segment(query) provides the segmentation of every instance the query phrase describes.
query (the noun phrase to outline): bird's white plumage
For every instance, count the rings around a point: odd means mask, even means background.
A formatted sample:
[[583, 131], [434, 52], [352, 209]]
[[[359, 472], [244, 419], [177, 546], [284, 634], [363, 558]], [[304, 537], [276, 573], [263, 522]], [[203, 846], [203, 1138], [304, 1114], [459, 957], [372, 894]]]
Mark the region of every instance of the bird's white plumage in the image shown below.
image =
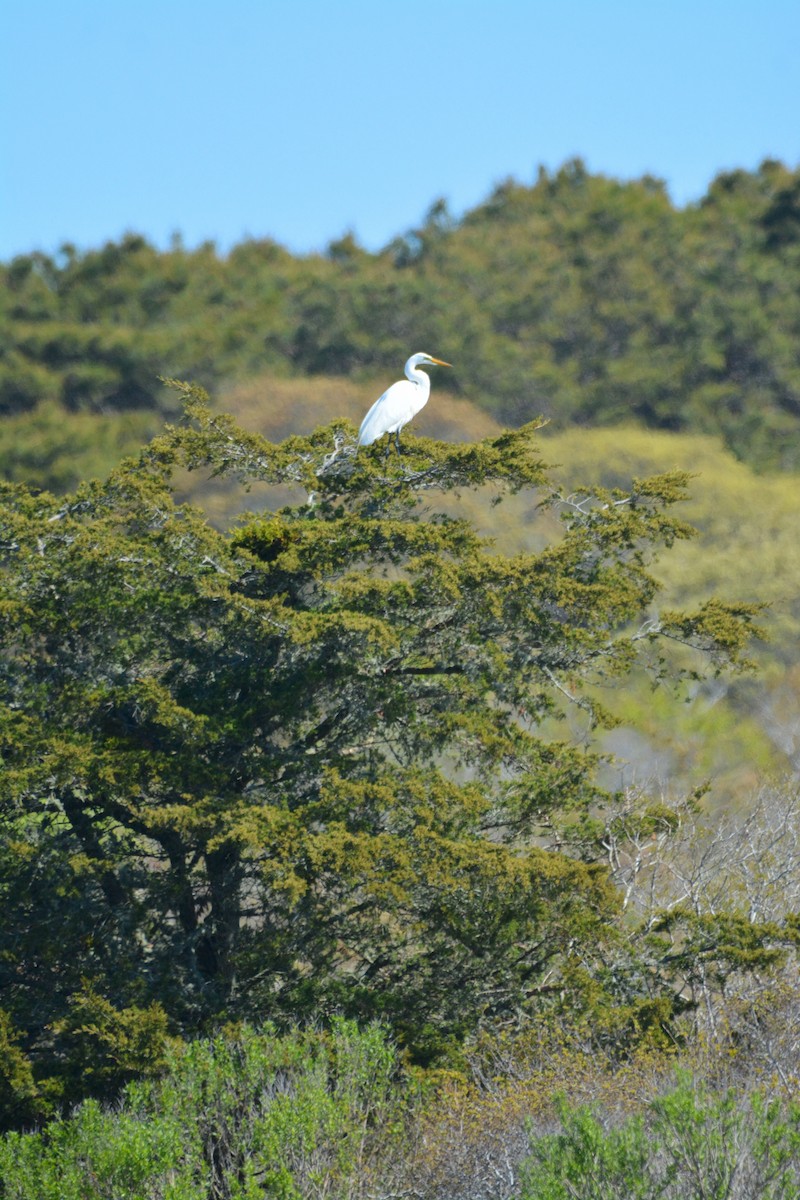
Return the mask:
[[406, 379], [394, 383], [378, 398], [369, 410], [361, 423], [358, 440], [359, 445], [369, 445], [385, 434], [395, 434], [396, 442], [400, 431], [427, 403], [430, 393], [430, 379], [426, 373], [418, 369], [421, 365], [451, 365], [424, 353], [414, 353], [405, 364]]
[[429, 398], [430, 382], [427, 387], [403, 379], [391, 385], [370, 408], [360, 427], [359, 440], [360, 444], [367, 445], [371, 444], [385, 433], [399, 432], [402, 428], [425, 404]]

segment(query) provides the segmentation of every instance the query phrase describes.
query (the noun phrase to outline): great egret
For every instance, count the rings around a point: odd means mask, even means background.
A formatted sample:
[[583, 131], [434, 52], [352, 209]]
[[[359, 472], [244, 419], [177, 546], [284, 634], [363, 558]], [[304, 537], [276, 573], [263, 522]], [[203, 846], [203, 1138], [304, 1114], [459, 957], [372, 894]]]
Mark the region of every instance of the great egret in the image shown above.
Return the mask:
[[424, 371], [418, 370], [421, 365], [436, 365], [448, 366], [452, 365], [421, 352], [412, 355], [405, 364], [406, 379], [394, 383], [375, 401], [361, 423], [358, 440], [358, 445], [370, 445], [385, 433], [390, 435], [386, 452], [388, 456], [392, 433], [398, 454], [400, 453], [399, 432], [427, 403], [430, 393], [430, 378]]

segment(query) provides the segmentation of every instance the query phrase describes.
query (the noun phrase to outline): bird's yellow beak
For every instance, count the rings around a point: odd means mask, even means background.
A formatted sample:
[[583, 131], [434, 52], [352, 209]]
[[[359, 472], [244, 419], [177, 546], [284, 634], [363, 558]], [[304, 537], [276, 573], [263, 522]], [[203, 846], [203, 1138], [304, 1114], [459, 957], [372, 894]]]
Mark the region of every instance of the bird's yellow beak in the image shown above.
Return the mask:
[[436, 364], [448, 367], [453, 366], [450, 363], [434, 358], [431, 355], [430, 361]]

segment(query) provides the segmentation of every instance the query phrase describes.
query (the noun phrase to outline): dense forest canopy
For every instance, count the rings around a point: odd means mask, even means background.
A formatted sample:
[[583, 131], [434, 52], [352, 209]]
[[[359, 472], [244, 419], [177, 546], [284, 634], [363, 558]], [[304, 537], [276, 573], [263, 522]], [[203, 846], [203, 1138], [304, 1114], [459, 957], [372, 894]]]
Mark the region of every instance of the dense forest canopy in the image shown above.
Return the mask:
[[485, 202], [456, 221], [441, 200], [432, 206], [424, 224], [375, 254], [366, 252], [350, 234], [330, 244], [325, 254], [297, 258], [271, 241], [247, 241], [223, 256], [209, 243], [188, 251], [178, 241], [163, 253], [135, 234], [86, 253], [66, 244], [54, 258], [37, 251], [2, 266], [3, 361], [0, 365], [0, 413], [25, 412], [48, 400], [73, 411], [168, 409], [169, 400], [158, 376], [191, 378], [209, 388], [267, 370], [280, 374], [370, 375], [392, 371], [414, 350], [424, 348], [456, 364], [451, 385], [510, 425], [544, 414], [562, 424], [627, 424], [719, 434], [738, 456], [760, 467], [800, 467], [800, 174], [770, 160], [754, 172], [740, 170], [718, 175], [699, 204], [677, 210], [660, 181], [649, 177], [626, 183], [589, 173], [578, 159], [551, 173], [541, 170], [533, 187], [511, 181], [499, 185]]

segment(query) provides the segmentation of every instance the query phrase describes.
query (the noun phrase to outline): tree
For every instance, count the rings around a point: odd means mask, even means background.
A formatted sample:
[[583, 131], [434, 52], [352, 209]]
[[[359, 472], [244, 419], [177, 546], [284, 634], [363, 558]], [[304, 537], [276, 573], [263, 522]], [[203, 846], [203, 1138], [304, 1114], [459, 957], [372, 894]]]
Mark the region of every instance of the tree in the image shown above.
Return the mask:
[[[569, 1003], [569, 964], [613, 939], [619, 896], [604, 864], [568, 852], [568, 832], [601, 799], [592, 753], [551, 731], [566, 709], [578, 703], [592, 722], [604, 719], [589, 690], [592, 681], [626, 677], [639, 659], [660, 678], [675, 642], [720, 668], [740, 662], [754, 616], [749, 607], [710, 602], [697, 612], [643, 617], [658, 589], [646, 566], [652, 550], [692, 531], [667, 510], [686, 493], [680, 472], [634, 483], [629, 493], [589, 493], [565, 501], [565, 536], [536, 555], [501, 556], [453, 511], [463, 488], [546, 488], [533, 424], [477, 444], [452, 446], [410, 436], [403, 458], [356, 451], [346, 422], [274, 445], [211, 413], [201, 391], [182, 384], [187, 417], [102, 481], [85, 484], [65, 500], [6, 484], [2, 499], [2, 701], [1, 976], [6, 1008], [42, 1072], [65, 1073], [61, 1059], [91, 1025], [68, 1017], [103, 1002], [120, 1011], [119, 1029], [164, 1028], [151, 1006], [164, 1006], [176, 1033], [202, 1029], [225, 1018], [323, 1016], [331, 1011], [388, 1018], [421, 1058], [485, 1020], [509, 1019], [551, 996]], [[302, 489], [299, 502], [252, 516], [232, 532], [215, 530], [200, 511], [175, 502], [176, 474], [188, 468]]]

